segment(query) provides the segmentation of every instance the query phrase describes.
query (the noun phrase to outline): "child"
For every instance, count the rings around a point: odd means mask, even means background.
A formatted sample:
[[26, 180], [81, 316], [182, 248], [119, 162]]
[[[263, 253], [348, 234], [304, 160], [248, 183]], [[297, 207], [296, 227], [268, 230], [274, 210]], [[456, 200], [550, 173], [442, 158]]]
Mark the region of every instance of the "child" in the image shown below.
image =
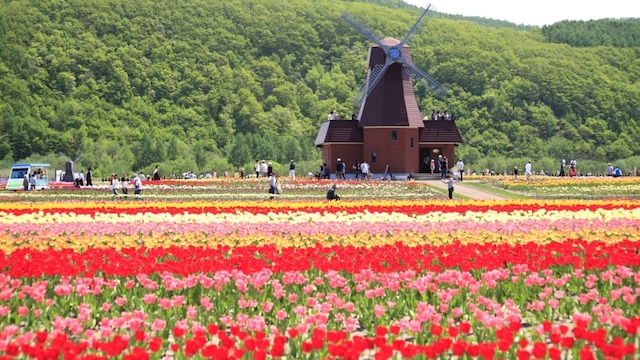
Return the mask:
[[442, 180], [443, 182], [447, 183], [448, 187], [448, 195], [449, 199], [451, 199], [453, 198], [454, 186], [454, 181], [451, 175], [446, 175], [446, 178]]

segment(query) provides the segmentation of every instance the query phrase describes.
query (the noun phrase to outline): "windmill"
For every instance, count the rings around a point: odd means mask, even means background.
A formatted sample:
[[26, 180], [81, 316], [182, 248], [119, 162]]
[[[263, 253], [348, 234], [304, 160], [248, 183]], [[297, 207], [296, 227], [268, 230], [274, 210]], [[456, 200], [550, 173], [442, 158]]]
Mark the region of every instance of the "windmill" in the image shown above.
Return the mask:
[[[369, 49], [368, 66], [369, 70], [367, 78], [354, 99], [355, 106], [359, 108], [358, 119], [374, 116], [376, 112], [387, 117], [393, 118], [417, 111], [417, 116], [413, 115], [414, 119], [392, 119], [390, 124], [380, 119], [376, 121], [365, 121], [371, 125], [400, 125], [405, 121], [407, 125], [415, 124], [419, 127], [417, 119], [419, 112], [413, 91], [413, 84], [412, 79], [423, 82], [438, 96], [442, 97], [446, 95], [447, 89], [432, 77], [412, 63], [409, 48], [407, 44], [433, 14], [434, 7], [429, 4], [406, 34], [402, 40], [381, 36], [376, 32], [347, 12], [343, 13], [341, 18], [348, 23], [361, 34], [373, 42], [375, 44]], [[379, 105], [372, 107], [371, 111], [367, 112], [367, 108], [371, 103]], [[385, 104], [396, 108], [392, 109], [382, 108]], [[402, 92], [401, 97], [392, 95], [398, 91]]]
[[349, 13], [343, 13], [340, 17], [373, 43], [368, 52], [367, 66], [368, 70], [367, 78], [356, 97], [354, 103], [357, 109], [357, 114], [353, 121], [327, 121], [321, 124], [314, 143], [317, 147], [321, 147], [323, 162], [329, 164], [339, 158], [350, 164], [362, 160], [368, 162], [370, 172], [379, 174], [405, 176], [411, 175], [414, 179], [424, 166], [426, 160], [436, 153], [451, 159], [455, 159], [455, 147], [463, 141], [454, 121], [433, 121], [423, 120], [414, 91], [414, 81], [424, 82], [438, 98], [446, 95], [447, 89], [431, 76], [413, 64], [408, 44], [412, 37], [416, 35], [432, 15], [434, 8], [429, 4], [401, 40], [381, 36]]
[[73, 160], [67, 156], [62, 152], [59, 152], [58, 155], [64, 159], [65, 159], [66, 163], [65, 164], [65, 170], [63, 180], [65, 182], [74, 182], [74, 171], [73, 167], [75, 163], [79, 161], [85, 157], [84, 153], [79, 154], [74, 160]]

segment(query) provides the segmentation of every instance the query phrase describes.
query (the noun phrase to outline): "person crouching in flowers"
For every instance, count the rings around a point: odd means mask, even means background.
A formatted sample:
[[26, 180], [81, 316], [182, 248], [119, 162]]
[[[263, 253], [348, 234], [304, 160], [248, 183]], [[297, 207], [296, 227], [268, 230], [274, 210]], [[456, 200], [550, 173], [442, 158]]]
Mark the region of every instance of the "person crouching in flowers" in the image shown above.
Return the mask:
[[120, 183], [117, 175], [115, 174], [114, 173], [111, 177], [111, 189], [113, 193], [113, 199], [115, 199], [119, 197], [118, 190], [120, 186]]
[[334, 184], [332, 185], [331, 185], [327, 191], [326, 196], [327, 200], [331, 201], [334, 200], [340, 200], [341, 198], [336, 192], [336, 185]]

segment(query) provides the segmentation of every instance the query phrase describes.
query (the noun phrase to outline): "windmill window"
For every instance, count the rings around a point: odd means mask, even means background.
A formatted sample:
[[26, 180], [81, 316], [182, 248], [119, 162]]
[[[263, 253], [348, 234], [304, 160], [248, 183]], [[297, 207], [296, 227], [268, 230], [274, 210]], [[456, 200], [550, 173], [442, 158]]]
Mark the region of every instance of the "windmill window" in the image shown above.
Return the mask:
[[397, 141], [398, 139], [397, 130], [392, 130], [391, 133], [391, 140], [393, 141]]
[[414, 148], [414, 138], [412, 138], [414, 137], [410, 138], [410, 148]]

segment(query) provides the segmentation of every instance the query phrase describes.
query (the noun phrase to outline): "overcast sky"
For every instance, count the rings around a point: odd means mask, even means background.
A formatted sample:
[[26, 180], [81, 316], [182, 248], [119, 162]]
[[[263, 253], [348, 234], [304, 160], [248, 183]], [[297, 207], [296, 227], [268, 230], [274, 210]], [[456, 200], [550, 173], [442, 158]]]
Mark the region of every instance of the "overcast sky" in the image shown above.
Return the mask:
[[508, 21], [518, 24], [543, 26], [564, 20], [590, 20], [594, 19], [640, 17], [640, 0], [609, 0], [597, 2], [570, 0], [537, 0], [533, 1], [513, 0], [404, 0], [404, 1], [424, 8], [430, 3], [440, 12], [455, 15], [476, 16]]

